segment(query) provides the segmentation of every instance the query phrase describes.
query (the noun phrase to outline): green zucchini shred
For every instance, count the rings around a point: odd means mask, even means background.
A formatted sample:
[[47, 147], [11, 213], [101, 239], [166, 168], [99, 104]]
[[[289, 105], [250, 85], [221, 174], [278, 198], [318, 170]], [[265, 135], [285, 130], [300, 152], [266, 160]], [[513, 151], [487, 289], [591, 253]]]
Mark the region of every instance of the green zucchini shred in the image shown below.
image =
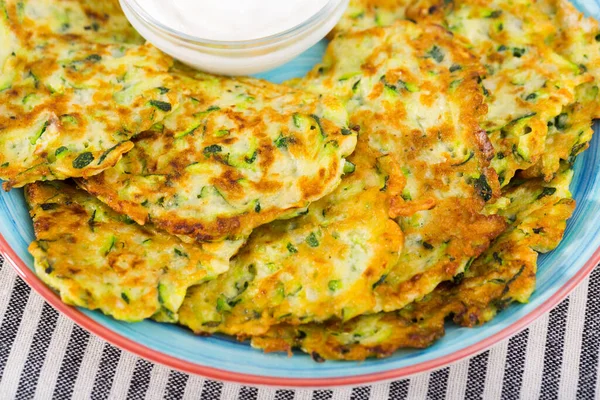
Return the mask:
[[444, 59], [445, 56], [442, 50], [436, 45], [435, 45], [427, 52], [427, 56], [424, 58], [430, 58], [434, 60], [438, 63], [441, 63]]
[[539, 200], [545, 197], [553, 195], [557, 190], [556, 188], [552, 187], [544, 187], [541, 193], [537, 196], [537, 200]]
[[95, 158], [93, 154], [90, 152], [85, 152], [80, 154], [73, 160], [72, 164], [73, 168], [80, 169], [81, 169], [92, 163]]
[[48, 126], [49, 126], [49, 121], [46, 121], [38, 133], [34, 135], [34, 136], [30, 138], [30, 143], [31, 145], [35, 145], [35, 144], [39, 139], [46, 131]]
[[343, 173], [346, 174], [350, 174], [354, 172], [355, 172], [356, 166], [351, 162], [347, 160], [345, 160], [345, 163], [343, 169]]
[[208, 158], [212, 155], [222, 152], [222, 148], [220, 145], [214, 144], [204, 148], [203, 153], [206, 158]]
[[172, 106], [170, 103], [158, 100], [149, 100], [149, 104], [154, 107], [164, 112], [169, 112], [172, 110]]
[[313, 232], [311, 232], [309, 236], [306, 239], [306, 243], [311, 247], [315, 248], [319, 246], [319, 242], [315, 233]]
[[328, 286], [329, 290], [334, 291], [339, 290], [342, 286], [341, 281], [339, 280], [332, 280], [328, 282]]

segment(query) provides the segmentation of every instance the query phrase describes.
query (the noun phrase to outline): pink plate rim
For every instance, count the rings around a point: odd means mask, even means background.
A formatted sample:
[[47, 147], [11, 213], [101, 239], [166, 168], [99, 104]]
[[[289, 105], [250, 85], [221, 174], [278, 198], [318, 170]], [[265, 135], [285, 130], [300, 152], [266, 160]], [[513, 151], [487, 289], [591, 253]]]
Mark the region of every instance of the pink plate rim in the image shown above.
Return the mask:
[[340, 386], [353, 386], [404, 378], [409, 376], [441, 367], [481, 352], [525, 328], [544, 313], [550, 310], [560, 302], [586, 278], [600, 261], [600, 246], [584, 266], [564, 285], [554, 294], [532, 312], [495, 334], [473, 345], [443, 357], [414, 365], [383, 372], [346, 377], [330, 378], [281, 378], [231, 372], [188, 362], [143, 346], [108, 329], [71, 306], [64, 304], [56, 293], [46, 286], [15, 252], [0, 233], [0, 252], [23, 280], [52, 306], [83, 328], [115, 346], [151, 361], [181, 371], [213, 379], [252, 385], [287, 387], [301, 387], [320, 388]]

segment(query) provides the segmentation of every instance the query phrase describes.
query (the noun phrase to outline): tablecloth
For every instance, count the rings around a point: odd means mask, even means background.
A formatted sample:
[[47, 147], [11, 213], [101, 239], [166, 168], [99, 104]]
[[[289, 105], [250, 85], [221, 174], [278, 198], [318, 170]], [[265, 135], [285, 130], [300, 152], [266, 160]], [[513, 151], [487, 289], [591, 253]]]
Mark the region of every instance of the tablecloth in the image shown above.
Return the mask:
[[600, 345], [600, 266], [562, 303], [520, 333], [480, 354], [447, 367], [401, 380], [359, 387], [325, 390], [295, 390], [280, 388], [259, 388], [215, 381], [185, 374], [150, 362], [118, 349], [80, 328], [55, 310], [18, 278], [12, 268], [0, 260], [0, 399], [168, 399], [315, 400], [444, 399], [585, 399], [600, 398], [600, 387], [598, 366]]

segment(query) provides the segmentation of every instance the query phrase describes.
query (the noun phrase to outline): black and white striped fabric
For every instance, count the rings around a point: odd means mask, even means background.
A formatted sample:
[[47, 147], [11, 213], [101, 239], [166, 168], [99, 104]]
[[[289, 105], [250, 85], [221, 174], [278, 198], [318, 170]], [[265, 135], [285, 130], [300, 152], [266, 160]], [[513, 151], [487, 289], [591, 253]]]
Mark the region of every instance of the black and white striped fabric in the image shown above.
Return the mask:
[[325, 390], [295, 390], [271, 388], [258, 388], [213, 381], [197, 376], [191, 376], [154, 364], [111, 346], [80, 328], [58, 313], [16, 276], [15, 272], [0, 260], [0, 399], [193, 399], [288, 400], [445, 399], [587, 399], [600, 398], [599, 352], [600, 348], [600, 267], [565, 301], [519, 334], [474, 357], [445, 368], [398, 381], [353, 388]]

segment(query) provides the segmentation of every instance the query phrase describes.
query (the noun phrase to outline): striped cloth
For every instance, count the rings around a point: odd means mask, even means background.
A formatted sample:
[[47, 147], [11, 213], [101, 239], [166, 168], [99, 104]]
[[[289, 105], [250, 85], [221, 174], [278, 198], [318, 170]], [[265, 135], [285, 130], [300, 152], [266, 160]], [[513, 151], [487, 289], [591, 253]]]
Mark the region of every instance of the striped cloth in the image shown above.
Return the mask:
[[402, 380], [360, 387], [328, 390], [291, 390], [272, 388], [257, 388], [213, 381], [197, 376], [190, 376], [152, 363], [116, 348], [88, 333], [58, 313], [16, 276], [13, 270], [0, 260], [0, 399], [210, 399], [342, 400], [391, 399], [585, 399], [600, 398], [600, 376], [598, 367], [600, 344], [600, 265], [592, 274], [570, 297], [527, 329], [481, 354], [448, 367]]

